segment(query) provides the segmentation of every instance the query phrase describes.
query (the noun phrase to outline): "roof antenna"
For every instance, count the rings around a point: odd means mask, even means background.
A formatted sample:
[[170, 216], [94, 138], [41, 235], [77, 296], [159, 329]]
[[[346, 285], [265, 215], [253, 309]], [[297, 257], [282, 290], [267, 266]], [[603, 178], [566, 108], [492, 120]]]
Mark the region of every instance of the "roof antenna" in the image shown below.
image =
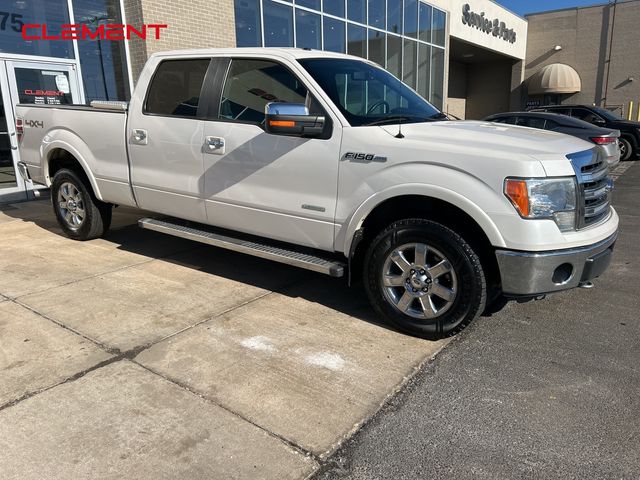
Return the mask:
[[395, 138], [398, 138], [401, 139], [406, 137], [403, 135], [401, 125], [402, 127], [402, 119], [399, 119], [398, 128], [398, 132], [395, 136]]

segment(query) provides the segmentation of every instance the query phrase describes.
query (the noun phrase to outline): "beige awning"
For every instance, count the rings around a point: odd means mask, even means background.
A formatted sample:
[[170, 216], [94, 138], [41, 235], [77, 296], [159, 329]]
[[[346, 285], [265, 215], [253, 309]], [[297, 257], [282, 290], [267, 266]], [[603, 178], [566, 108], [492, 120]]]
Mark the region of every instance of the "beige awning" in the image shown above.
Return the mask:
[[575, 69], [565, 64], [556, 63], [545, 66], [529, 78], [528, 83], [528, 91], [529, 95], [553, 94], [567, 94], [581, 92], [581, 79]]

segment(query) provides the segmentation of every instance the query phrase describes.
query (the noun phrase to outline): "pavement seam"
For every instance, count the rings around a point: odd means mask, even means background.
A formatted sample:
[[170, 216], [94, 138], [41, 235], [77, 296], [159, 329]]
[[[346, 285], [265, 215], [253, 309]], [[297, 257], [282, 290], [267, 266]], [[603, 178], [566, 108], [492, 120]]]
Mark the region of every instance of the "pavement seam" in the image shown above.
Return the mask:
[[139, 362], [135, 359], [130, 359], [130, 361], [153, 374], [161, 378], [167, 382], [177, 386], [213, 405], [224, 410], [234, 416], [250, 424], [285, 444], [290, 448], [307, 457], [315, 461], [320, 466], [322, 463], [321, 458], [317, 455], [283, 436], [268, 429], [255, 422], [241, 414], [220, 403], [200, 392], [177, 380], [167, 376]]
[[55, 324], [56, 325], [90, 342], [97, 346], [109, 354], [116, 355], [120, 354], [121, 352], [108, 346], [61, 322], [45, 314], [15, 298], [9, 298], [10, 301], [30, 311], [40, 317]]
[[62, 385], [72, 382], [81, 378], [87, 374], [98, 369], [124, 359], [124, 355], [120, 355], [118, 356], [114, 356], [68, 377], [59, 382], [52, 385], [28, 392], [17, 398], [0, 405], [0, 412], [8, 408], [16, 405], [28, 399]]
[[321, 475], [335, 468], [344, 469], [340, 464], [340, 453], [358, 433], [369, 425], [374, 421], [388, 409], [392, 407], [398, 408], [392, 404], [397, 399], [401, 397], [413, 384], [420, 374], [426, 371], [435, 361], [438, 356], [460, 341], [462, 337], [467, 335], [467, 329], [450, 338], [450, 341], [437, 351], [417, 362], [412, 368], [394, 388], [383, 400], [375, 411], [358, 423], [331, 448], [326, 452], [318, 457], [319, 468], [308, 477], [308, 479], [319, 479]]

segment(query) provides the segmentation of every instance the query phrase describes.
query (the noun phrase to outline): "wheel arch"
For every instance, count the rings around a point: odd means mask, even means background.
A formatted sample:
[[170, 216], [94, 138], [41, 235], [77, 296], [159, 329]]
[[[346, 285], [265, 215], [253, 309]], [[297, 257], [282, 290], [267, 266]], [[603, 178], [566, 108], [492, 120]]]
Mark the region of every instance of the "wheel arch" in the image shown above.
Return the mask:
[[467, 199], [462, 200], [452, 196], [446, 199], [438, 196], [421, 193], [405, 193], [383, 199], [368, 208], [366, 214], [361, 216], [354, 226], [354, 233], [348, 237], [346, 251], [355, 270], [359, 270], [359, 265], [369, 242], [383, 229], [395, 221], [410, 218], [422, 218], [438, 222], [453, 230], [465, 239], [479, 256], [487, 275], [488, 285], [498, 288], [500, 281], [499, 269], [495, 255], [495, 247], [505, 246], [504, 240], [495, 225], [487, 215]]
[[46, 159], [43, 172], [47, 186], [51, 186], [55, 173], [62, 168], [67, 168], [75, 171], [82, 175], [89, 183], [96, 197], [100, 200], [102, 199], [96, 180], [91, 171], [86, 161], [78, 151], [70, 145], [62, 142], [53, 142], [48, 145], [44, 155]]

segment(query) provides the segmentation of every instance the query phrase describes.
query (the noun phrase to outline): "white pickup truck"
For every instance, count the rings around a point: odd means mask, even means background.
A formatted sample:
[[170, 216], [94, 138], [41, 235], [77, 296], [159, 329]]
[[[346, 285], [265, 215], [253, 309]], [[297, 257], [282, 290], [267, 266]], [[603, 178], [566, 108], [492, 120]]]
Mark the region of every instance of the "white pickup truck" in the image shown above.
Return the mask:
[[207, 49], [154, 54], [144, 68], [130, 103], [95, 102], [90, 106], [17, 105], [17, 130], [20, 138], [21, 174], [28, 180], [50, 186], [54, 211], [64, 231], [72, 238], [85, 241], [103, 235], [110, 226], [112, 205], [126, 205], [160, 213], [160, 217], [140, 219], [141, 227], [338, 276], [359, 277], [374, 308], [383, 319], [407, 333], [432, 338], [455, 334], [493, 303], [507, 298], [528, 299], [588, 284], [608, 267], [618, 228], [618, 216], [610, 204], [611, 183], [606, 162], [590, 144], [570, 136], [522, 127], [470, 121], [447, 121], [443, 114], [397, 79], [373, 63], [356, 57], [301, 49]]

